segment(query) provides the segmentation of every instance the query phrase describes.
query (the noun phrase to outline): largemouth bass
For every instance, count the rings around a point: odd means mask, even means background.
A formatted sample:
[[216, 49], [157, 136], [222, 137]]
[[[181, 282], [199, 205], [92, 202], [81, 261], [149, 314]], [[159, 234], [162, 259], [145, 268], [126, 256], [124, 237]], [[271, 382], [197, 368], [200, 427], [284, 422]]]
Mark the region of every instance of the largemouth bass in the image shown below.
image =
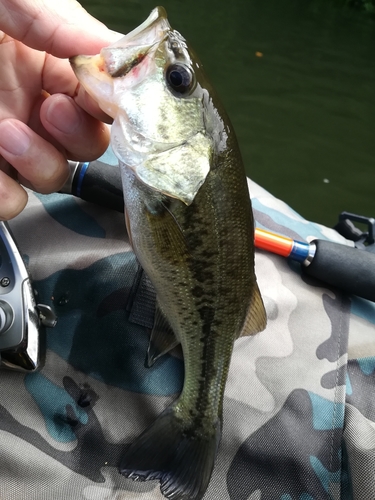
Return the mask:
[[121, 474], [136, 479], [159, 479], [164, 496], [176, 500], [198, 500], [203, 497], [210, 479], [221, 435], [223, 397], [234, 341], [241, 335], [253, 334], [265, 328], [266, 317], [254, 270], [253, 217], [244, 169], [233, 129], [202, 69], [202, 65], [181, 35], [170, 27], [165, 10], [160, 7], [155, 9], [144, 23], [116, 43], [104, 49], [96, 56], [76, 56], [70, 61], [79, 81], [105, 112], [114, 119], [111, 134], [111, 144], [121, 164], [127, 227], [134, 252], [155, 288], [157, 295], [157, 309], [149, 350], [149, 364], [180, 342], [182, 347], [185, 370], [183, 389], [177, 400], [126, 449], [119, 467]]

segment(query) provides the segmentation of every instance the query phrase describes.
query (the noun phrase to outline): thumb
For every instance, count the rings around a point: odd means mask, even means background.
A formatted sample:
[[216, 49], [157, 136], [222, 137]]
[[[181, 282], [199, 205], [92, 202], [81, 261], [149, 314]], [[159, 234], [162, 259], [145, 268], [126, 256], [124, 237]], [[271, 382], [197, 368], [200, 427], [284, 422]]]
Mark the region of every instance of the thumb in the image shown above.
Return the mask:
[[79, 54], [96, 54], [102, 47], [119, 39], [121, 35], [110, 30], [102, 23], [93, 17], [75, 0], [62, 0], [58, 1], [44, 0], [1, 0], [0, 5], [0, 29], [8, 35], [35, 49], [47, 52], [57, 57], [66, 58]]

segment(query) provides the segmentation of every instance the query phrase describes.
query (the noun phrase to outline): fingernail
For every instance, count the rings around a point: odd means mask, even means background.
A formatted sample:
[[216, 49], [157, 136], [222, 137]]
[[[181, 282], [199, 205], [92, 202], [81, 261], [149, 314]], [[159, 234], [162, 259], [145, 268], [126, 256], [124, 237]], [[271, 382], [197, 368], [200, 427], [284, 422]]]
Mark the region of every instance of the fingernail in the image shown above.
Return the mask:
[[57, 129], [66, 134], [72, 134], [77, 130], [81, 122], [82, 118], [74, 103], [73, 99], [67, 96], [59, 98], [55, 98], [50, 104], [46, 113], [47, 120]]
[[27, 133], [20, 127], [11, 121], [3, 120], [0, 124], [0, 147], [9, 153], [16, 156], [21, 156], [28, 150], [30, 146], [31, 140]]

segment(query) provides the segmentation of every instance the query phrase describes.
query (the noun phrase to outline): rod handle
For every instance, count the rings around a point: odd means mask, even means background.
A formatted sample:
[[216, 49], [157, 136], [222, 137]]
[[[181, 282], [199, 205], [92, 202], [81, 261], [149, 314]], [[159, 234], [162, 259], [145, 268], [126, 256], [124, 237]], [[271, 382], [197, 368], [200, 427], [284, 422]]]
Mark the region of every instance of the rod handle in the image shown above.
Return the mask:
[[301, 266], [304, 273], [343, 290], [350, 294], [353, 294], [375, 302], [375, 255], [371, 252], [366, 251], [324, 240], [313, 240], [316, 247], [315, 255], [312, 261], [307, 267]]
[[71, 194], [89, 202], [120, 212], [124, 212], [124, 204], [120, 168], [116, 165], [110, 165], [99, 160], [89, 162], [69, 162], [71, 173], [70, 177], [61, 192]]

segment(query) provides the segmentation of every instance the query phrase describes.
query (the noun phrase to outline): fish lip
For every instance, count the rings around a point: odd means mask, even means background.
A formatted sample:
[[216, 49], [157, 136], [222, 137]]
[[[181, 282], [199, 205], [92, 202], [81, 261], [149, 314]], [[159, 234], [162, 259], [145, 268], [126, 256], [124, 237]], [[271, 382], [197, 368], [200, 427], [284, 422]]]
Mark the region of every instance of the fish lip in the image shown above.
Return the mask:
[[[100, 53], [104, 63], [105, 70], [111, 78], [125, 77], [131, 70], [142, 62], [149, 54], [156, 47], [166, 38], [164, 36], [162, 39], [148, 45], [138, 46], [134, 46], [134, 51], [131, 46], [120, 48], [119, 46], [118, 50], [120, 57], [116, 57], [117, 46], [116, 48], [111, 47], [103, 48]], [[123, 53], [126, 49], [126, 54]]]
[[[153, 9], [147, 19], [142, 23], [123, 37], [113, 43], [110, 47], [124, 47], [124, 42], [133, 42], [133, 44], [139, 44], [138, 36], [141, 35], [142, 40], [146, 34], [152, 31], [152, 28], [156, 28], [158, 27], [160, 31], [166, 32], [172, 29], [167, 18], [167, 14], [164, 8], [159, 6]], [[153, 43], [157, 41], [155, 39]]]
[[104, 70], [109, 76], [113, 78], [125, 76], [128, 73], [146, 57], [151, 51], [162, 43], [166, 39], [167, 33], [172, 30], [167, 18], [167, 13], [163, 7], [155, 7], [146, 20], [133, 30], [112, 44], [101, 49], [100, 54], [89, 56], [79, 55], [68, 58], [75, 73], [77, 69], [83, 62], [93, 61], [101, 59], [97, 66], [100, 71]]
[[81, 85], [82, 85], [86, 88], [85, 84], [82, 80], [88, 77], [96, 79], [107, 77], [108, 80], [109, 75], [105, 75], [105, 62], [103, 58], [99, 53], [95, 55], [79, 55], [73, 56], [69, 58], [69, 62], [73, 71]]
[[156, 7], [144, 22], [126, 35], [109, 46], [102, 49], [100, 53], [104, 61], [107, 73], [113, 78], [125, 76], [147, 56], [152, 50], [157, 48], [167, 38], [167, 33], [172, 30], [167, 18], [167, 13], [163, 7]]
[[[69, 58], [69, 62], [72, 67], [73, 71], [76, 71], [77, 68], [82, 65], [82, 62], [91, 62], [101, 58], [101, 54], [98, 54], [94, 55], [79, 55], [73, 56]], [[98, 63], [97, 65], [98, 69], [100, 66]]]

